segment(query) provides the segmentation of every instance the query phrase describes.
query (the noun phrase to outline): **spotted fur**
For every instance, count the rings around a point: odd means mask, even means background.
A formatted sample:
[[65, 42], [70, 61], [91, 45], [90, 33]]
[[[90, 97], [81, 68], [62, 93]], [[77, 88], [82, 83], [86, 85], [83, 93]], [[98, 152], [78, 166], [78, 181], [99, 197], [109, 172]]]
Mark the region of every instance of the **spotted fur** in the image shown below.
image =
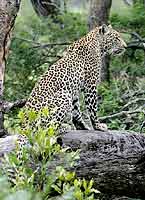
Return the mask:
[[97, 92], [97, 86], [100, 82], [102, 62], [103, 57], [106, 54], [112, 54], [112, 55], [120, 53], [126, 46], [125, 42], [121, 38], [118, 32], [116, 31], [110, 26], [103, 25], [94, 29], [85, 36], [79, 40], [70, 45], [66, 51], [64, 57], [59, 60], [49, 68], [49, 70], [43, 75], [35, 86], [25, 106], [28, 110], [31, 109], [35, 110], [36, 112], [40, 111], [43, 107], [47, 107], [56, 110], [48, 118], [42, 119], [44, 125], [47, 126], [52, 122], [56, 123], [60, 125], [68, 114], [69, 112], [72, 116], [72, 120], [77, 130], [78, 129], [87, 129], [82, 117], [79, 106], [79, 95], [82, 90], [84, 93], [85, 102], [94, 129], [106, 129], [106, 126], [102, 126], [98, 121], [97, 116], [97, 107], [98, 103]]

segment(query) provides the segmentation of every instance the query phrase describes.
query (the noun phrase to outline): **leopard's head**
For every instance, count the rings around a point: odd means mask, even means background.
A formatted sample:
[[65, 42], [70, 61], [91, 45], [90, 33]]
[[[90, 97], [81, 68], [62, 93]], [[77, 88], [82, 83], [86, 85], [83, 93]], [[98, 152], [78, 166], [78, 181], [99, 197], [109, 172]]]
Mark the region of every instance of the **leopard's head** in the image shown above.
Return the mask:
[[113, 29], [111, 25], [107, 26], [108, 25], [103, 25], [99, 27], [99, 32], [102, 43], [101, 46], [103, 52], [109, 54], [109, 55], [113, 55], [122, 53], [125, 49], [127, 45], [126, 44], [117, 31]]

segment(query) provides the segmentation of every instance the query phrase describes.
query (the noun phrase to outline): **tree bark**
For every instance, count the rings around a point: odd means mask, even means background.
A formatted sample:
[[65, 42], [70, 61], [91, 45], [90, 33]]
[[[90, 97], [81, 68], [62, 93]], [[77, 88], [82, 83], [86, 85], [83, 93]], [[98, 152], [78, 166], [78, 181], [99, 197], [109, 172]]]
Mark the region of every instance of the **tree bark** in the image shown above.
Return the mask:
[[125, 4], [129, 5], [127, 6], [132, 6], [133, 4], [133, 0], [123, 0]]
[[4, 88], [4, 76], [6, 64], [6, 60], [8, 55], [8, 51], [10, 42], [10, 38], [13, 26], [14, 26], [15, 19], [17, 15], [18, 9], [19, 11], [20, 1], [16, 0], [1, 0], [0, 3], [0, 137], [4, 132], [4, 123], [3, 125], [4, 120], [4, 116], [3, 109], [2, 110], [3, 105], [2, 101]]
[[[112, 0], [90, 0], [90, 6], [89, 17], [88, 22], [89, 30], [91, 30], [97, 26], [99, 26], [103, 24], [108, 24], [109, 16], [112, 3]], [[103, 60], [102, 71], [101, 76], [101, 80], [104, 81], [108, 81], [108, 83], [110, 79], [109, 66], [110, 60], [109, 56], [105, 56]]]
[[110, 195], [126, 196], [136, 198], [143, 198], [144, 200], [145, 194], [145, 153], [144, 155], [145, 147], [145, 136], [137, 134], [132, 134], [121, 132], [114, 131], [101, 133], [103, 132], [87, 131], [83, 131], [81, 132], [70, 132], [64, 136], [62, 142], [67, 146], [74, 150], [81, 149], [80, 154], [80, 158], [77, 165], [75, 169], [77, 176], [81, 178], [89, 179], [93, 178], [95, 183], [95, 187], [103, 193]]
[[91, 30], [97, 26], [99, 25], [99, 26], [103, 24], [108, 24], [109, 15], [110, 13], [110, 9], [112, 4], [112, 0], [90, 0], [90, 6], [89, 23], [89, 29]]
[[[103, 193], [109, 196], [113, 195], [120, 196], [126, 196], [128, 197], [145, 199], [145, 136], [140, 134], [136, 134], [118, 131], [101, 132], [97, 131], [71, 131], [62, 136], [62, 141], [60, 140], [64, 146], [70, 147], [70, 149], [75, 150], [80, 149], [80, 157], [75, 165], [72, 169], [68, 169], [66, 165], [66, 160], [63, 160], [63, 158], [55, 160], [47, 169], [49, 174], [57, 165], [63, 165], [69, 170], [74, 170], [78, 177], [88, 179], [93, 179], [95, 183], [94, 186]], [[4, 154], [14, 150], [16, 144], [17, 136], [13, 135], [0, 140], [0, 157]]]
[[44, 0], [46, 1], [42, 0], [31, 0], [32, 5], [37, 15], [43, 17], [47, 17], [49, 16], [53, 18], [53, 17], [57, 16], [60, 11], [61, 4], [60, 0]]

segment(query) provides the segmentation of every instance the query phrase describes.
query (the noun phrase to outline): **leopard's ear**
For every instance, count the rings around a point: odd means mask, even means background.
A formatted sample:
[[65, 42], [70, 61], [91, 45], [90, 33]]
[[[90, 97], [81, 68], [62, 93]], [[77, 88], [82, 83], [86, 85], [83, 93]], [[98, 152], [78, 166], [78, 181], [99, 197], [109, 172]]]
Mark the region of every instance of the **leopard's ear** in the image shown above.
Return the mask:
[[103, 25], [99, 27], [99, 33], [104, 35], [104, 34], [108, 32], [109, 30], [108, 26], [105, 24], [103, 24]]
[[110, 24], [109, 23], [108, 28], [112, 28], [112, 25]]

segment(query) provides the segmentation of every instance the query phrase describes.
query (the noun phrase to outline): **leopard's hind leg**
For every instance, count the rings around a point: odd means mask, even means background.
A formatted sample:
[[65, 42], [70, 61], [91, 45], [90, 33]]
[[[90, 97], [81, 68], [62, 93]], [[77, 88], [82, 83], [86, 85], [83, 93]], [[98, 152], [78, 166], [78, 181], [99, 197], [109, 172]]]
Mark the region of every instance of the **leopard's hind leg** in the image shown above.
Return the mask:
[[73, 100], [72, 105], [73, 103], [72, 116], [72, 120], [74, 125], [77, 130], [87, 130], [89, 129], [86, 125], [82, 117], [82, 115], [80, 109], [79, 101], [79, 97], [76, 96]]

